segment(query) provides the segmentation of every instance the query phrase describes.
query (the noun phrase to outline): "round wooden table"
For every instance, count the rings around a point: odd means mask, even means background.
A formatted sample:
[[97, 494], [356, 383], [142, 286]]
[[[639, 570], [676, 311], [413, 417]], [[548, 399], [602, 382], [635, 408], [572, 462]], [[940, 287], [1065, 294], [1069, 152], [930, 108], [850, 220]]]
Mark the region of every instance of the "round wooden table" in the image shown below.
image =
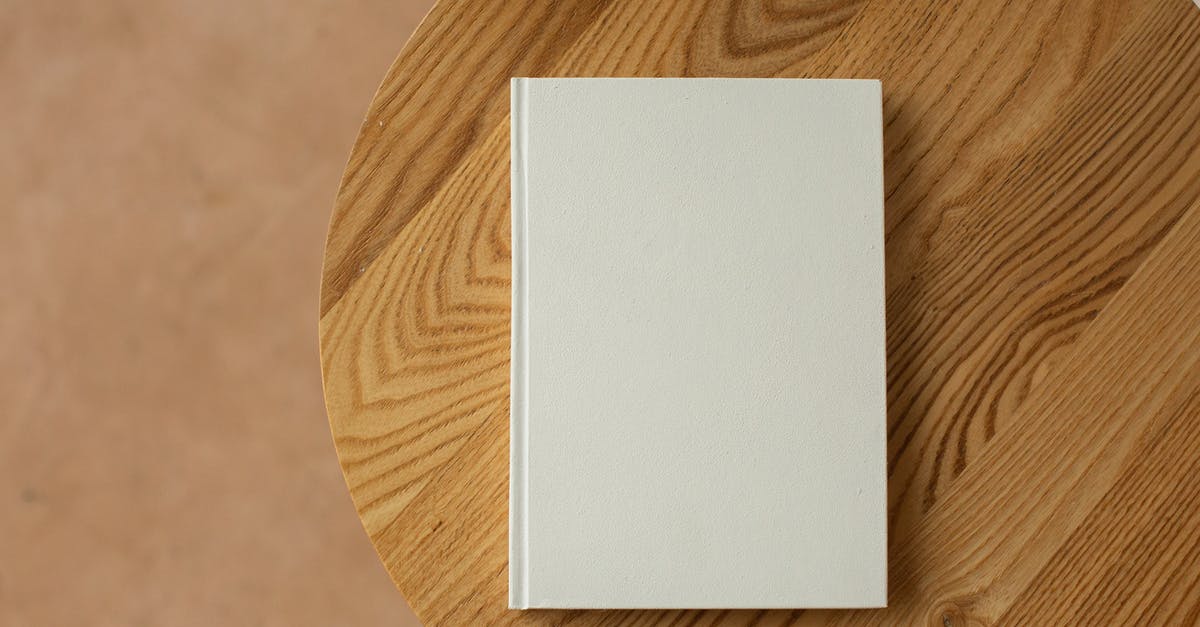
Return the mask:
[[[345, 173], [328, 236], [320, 308], [324, 389], [337, 451], [362, 522], [397, 586], [427, 625], [570, 624], [780, 624], [839, 621], [902, 624], [1194, 623], [1200, 606], [1200, 242], [1200, 11], [1188, 0], [1044, 0], [1039, 2], [834, 0], [615, 2], [440, 2], [404, 48], [372, 102]], [[881, 78], [884, 84], [889, 400], [890, 608], [871, 612], [517, 612], [506, 610], [509, 298], [508, 82], [511, 76], [756, 76]]]

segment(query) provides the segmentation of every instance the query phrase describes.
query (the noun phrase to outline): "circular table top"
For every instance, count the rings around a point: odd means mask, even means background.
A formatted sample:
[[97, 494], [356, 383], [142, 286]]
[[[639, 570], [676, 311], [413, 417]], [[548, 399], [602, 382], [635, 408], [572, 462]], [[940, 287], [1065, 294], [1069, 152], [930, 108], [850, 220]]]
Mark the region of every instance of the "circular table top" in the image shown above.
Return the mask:
[[[781, 624], [831, 621], [952, 625], [1007, 619], [1017, 623], [1102, 622], [1119, 619], [1170, 622], [1196, 610], [1195, 532], [1200, 528], [1200, 446], [1200, 272], [1200, 183], [1200, 12], [1187, 0], [1046, 0], [1041, 2], [832, 0], [626, 2], [509, 0], [438, 3], [400, 54], [370, 105], [338, 195], [328, 238], [320, 306], [324, 387], [336, 448], [358, 512], [389, 573], [425, 624]], [[509, 302], [508, 81], [511, 76], [749, 76], [880, 78], [884, 87], [889, 431], [890, 609], [865, 612], [517, 612], [506, 610]]]

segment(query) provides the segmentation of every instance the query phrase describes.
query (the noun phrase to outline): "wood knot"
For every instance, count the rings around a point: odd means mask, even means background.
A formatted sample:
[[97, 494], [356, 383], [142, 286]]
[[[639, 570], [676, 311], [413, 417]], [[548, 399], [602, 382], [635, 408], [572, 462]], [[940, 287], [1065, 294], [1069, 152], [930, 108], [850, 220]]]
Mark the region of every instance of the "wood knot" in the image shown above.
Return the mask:
[[971, 621], [958, 603], [952, 601], [948, 601], [936, 605], [931, 613], [930, 619], [927, 624], [933, 627], [968, 627], [978, 623]]

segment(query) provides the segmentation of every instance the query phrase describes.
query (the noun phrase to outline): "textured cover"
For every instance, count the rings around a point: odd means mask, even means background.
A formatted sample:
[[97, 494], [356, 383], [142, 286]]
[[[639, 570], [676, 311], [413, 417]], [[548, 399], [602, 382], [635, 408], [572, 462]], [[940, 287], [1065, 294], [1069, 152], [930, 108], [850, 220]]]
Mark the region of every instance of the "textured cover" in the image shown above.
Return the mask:
[[513, 258], [509, 605], [518, 608], [878, 607], [886, 604], [885, 378], [881, 94], [878, 81], [773, 79], [517, 79], [512, 81], [512, 216]]

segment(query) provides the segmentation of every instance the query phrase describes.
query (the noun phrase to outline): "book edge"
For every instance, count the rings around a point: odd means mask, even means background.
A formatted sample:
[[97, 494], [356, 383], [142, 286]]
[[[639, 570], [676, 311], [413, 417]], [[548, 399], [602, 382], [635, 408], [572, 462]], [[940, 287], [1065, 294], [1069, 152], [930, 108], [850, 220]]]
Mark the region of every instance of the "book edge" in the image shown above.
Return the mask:
[[509, 606], [513, 609], [529, 608], [528, 598], [527, 467], [528, 461], [527, 436], [528, 346], [527, 339], [527, 249], [525, 225], [526, 221], [527, 173], [525, 165], [526, 145], [527, 80], [513, 77], [510, 82], [510, 139], [511, 267], [510, 430], [509, 523]]

